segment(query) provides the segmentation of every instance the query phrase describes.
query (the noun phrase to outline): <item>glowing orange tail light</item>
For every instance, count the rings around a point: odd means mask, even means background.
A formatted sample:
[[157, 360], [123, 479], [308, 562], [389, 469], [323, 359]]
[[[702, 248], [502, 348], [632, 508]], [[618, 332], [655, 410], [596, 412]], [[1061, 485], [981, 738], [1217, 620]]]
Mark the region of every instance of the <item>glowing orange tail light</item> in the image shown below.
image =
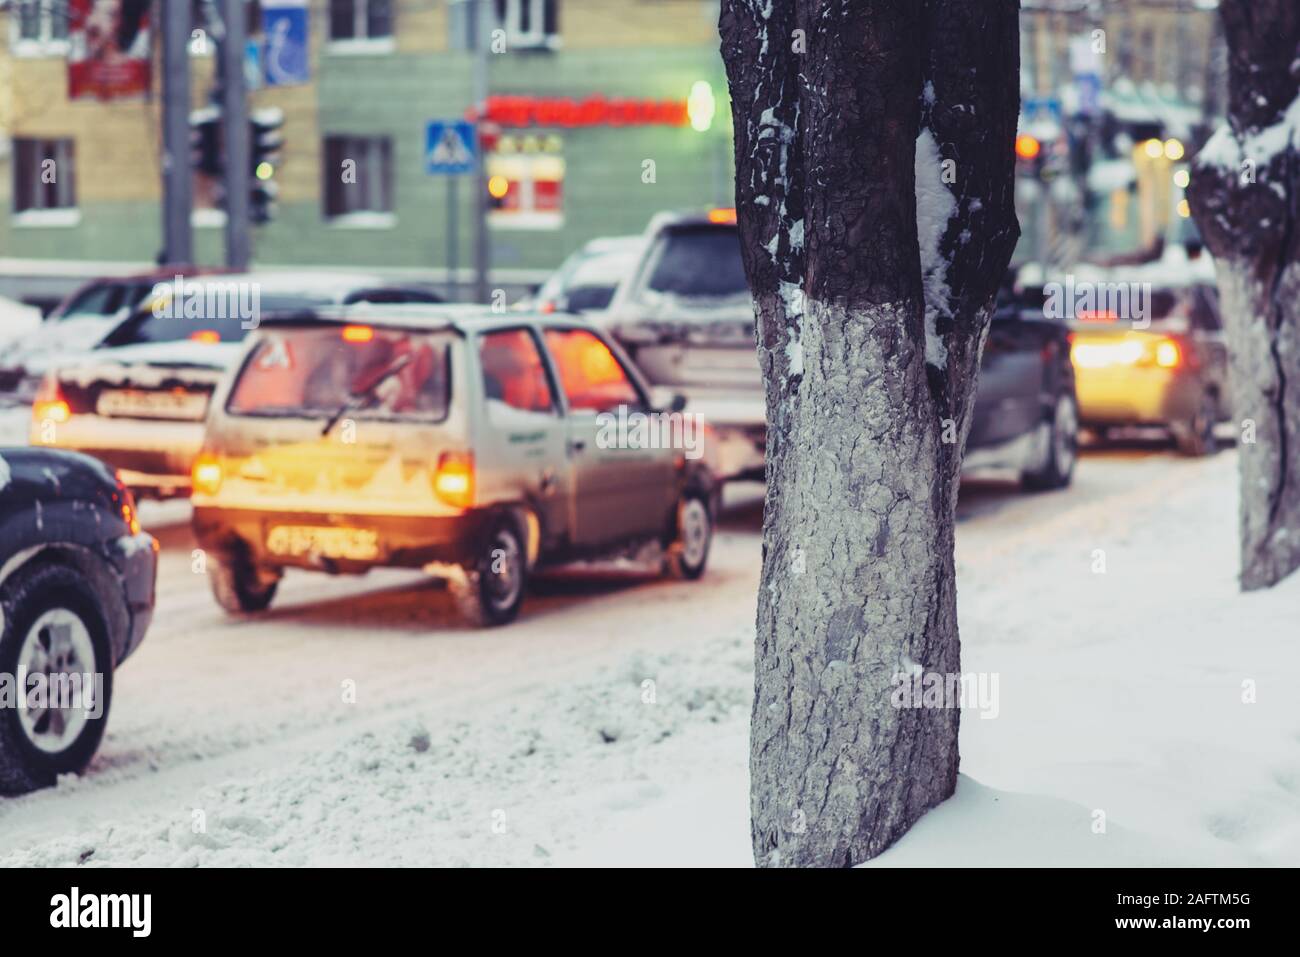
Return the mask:
[[1176, 342], [1165, 339], [1156, 344], [1154, 353], [1155, 363], [1158, 367], [1169, 369], [1178, 368], [1182, 363], [1183, 358], [1181, 350]]
[[714, 224], [731, 225], [737, 222], [736, 210], [733, 208], [717, 208], [709, 210], [707, 217], [709, 222]]
[[66, 402], [60, 399], [58, 400], [34, 402], [32, 409], [33, 419], [38, 422], [46, 422], [63, 423], [68, 421], [70, 417], [70, 408]]
[[193, 332], [189, 337], [189, 340], [205, 344], [215, 344], [220, 342], [220, 336], [217, 331], [209, 329], [204, 329]]
[[374, 337], [374, 330], [372, 327], [363, 325], [346, 325], [342, 331], [342, 337], [345, 341], [353, 343], [366, 343], [372, 341]]
[[473, 505], [475, 490], [475, 476], [473, 456], [469, 453], [457, 452], [445, 452], [440, 455], [433, 482], [434, 492], [443, 503], [458, 508], [468, 508]]
[[62, 394], [57, 381], [52, 374], [44, 378], [33, 401], [32, 410], [32, 422], [41, 423], [47, 422], [60, 423], [68, 422], [70, 416], [70, 408]]
[[121, 511], [123, 519], [132, 535], [140, 534], [141, 528], [140, 523], [132, 505], [129, 501], [122, 505]]
[[206, 495], [215, 495], [220, 489], [223, 478], [223, 471], [220, 463], [215, 456], [208, 453], [201, 453], [195, 461], [192, 470], [192, 488], [194, 492]]

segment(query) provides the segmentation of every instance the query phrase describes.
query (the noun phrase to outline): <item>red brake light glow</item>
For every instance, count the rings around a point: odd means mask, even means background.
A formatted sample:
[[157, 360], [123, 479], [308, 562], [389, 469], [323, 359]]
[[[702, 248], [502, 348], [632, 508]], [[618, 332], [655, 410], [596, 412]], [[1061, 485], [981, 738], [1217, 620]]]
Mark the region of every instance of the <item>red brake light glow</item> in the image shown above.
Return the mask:
[[1172, 369], [1179, 367], [1182, 363], [1182, 353], [1177, 343], [1171, 340], [1162, 340], [1155, 347], [1155, 364], [1162, 368]]

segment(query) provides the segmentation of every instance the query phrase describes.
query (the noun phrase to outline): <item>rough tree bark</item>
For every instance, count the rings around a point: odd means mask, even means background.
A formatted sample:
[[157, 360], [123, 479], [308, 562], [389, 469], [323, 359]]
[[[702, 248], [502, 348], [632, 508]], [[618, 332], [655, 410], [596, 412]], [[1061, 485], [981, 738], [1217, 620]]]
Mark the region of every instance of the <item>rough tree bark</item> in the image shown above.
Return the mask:
[[1297, 213], [1300, 191], [1300, 7], [1295, 0], [1222, 0], [1220, 6], [1229, 53], [1228, 125], [1220, 129], [1197, 156], [1188, 195], [1197, 223], [1215, 260], [1231, 361], [1233, 402], [1244, 433], [1239, 447], [1241, 576], [1242, 590], [1270, 587], [1300, 566], [1300, 232]]
[[896, 709], [890, 702], [896, 673], [960, 671], [953, 546], [955, 496], [981, 352], [994, 296], [1019, 234], [1013, 199], [1019, 61], [1017, 0], [796, 0], [723, 0], [720, 26], [734, 117], [738, 216], [745, 265], [755, 299], [758, 346], [767, 400], [767, 484], [751, 742], [753, 848], [759, 866], [846, 866], [877, 855], [954, 790], [958, 765], [956, 709]]

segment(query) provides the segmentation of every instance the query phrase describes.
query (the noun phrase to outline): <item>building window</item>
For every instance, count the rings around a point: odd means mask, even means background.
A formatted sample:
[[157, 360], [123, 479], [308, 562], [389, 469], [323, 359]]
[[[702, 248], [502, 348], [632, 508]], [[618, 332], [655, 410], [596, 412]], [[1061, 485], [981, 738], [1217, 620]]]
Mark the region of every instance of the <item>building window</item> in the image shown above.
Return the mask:
[[17, 55], [61, 55], [66, 53], [68, 45], [68, 17], [65, 3], [55, 3], [50, 0], [18, 0], [11, 7], [11, 47]]
[[389, 137], [336, 136], [326, 136], [324, 143], [324, 216], [340, 225], [375, 226], [391, 226], [394, 221], [392, 147]]
[[493, 0], [497, 21], [505, 31], [507, 44], [516, 47], [558, 47], [559, 37], [558, 10], [559, 0]]
[[391, 45], [393, 38], [393, 13], [391, 0], [329, 0], [329, 38], [332, 44], [346, 46], [359, 44], [373, 46], [376, 40], [381, 45]]
[[563, 187], [565, 172], [562, 138], [555, 134], [511, 134], [502, 135], [486, 158], [489, 198], [488, 222], [495, 227], [511, 229], [559, 229], [563, 224]]
[[49, 219], [53, 223], [61, 214], [75, 213], [76, 207], [74, 140], [70, 139], [38, 139], [14, 138], [13, 199], [15, 213], [31, 220]]

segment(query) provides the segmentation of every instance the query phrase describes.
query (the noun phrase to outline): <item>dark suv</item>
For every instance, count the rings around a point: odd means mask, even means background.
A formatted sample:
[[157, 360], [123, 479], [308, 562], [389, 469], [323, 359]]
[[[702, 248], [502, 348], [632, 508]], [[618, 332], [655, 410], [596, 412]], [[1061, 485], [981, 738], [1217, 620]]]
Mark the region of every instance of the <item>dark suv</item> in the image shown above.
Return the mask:
[[[734, 211], [716, 209], [701, 213], [662, 213], [650, 223], [640, 260], [618, 287], [608, 312], [594, 321], [606, 325], [652, 383], [686, 395], [689, 411], [703, 414], [713, 430], [721, 478], [762, 478], [765, 443], [765, 405], [754, 339], [754, 313], [741, 256]], [[986, 346], [966, 458], [968, 469], [991, 468], [1016, 471], [1028, 488], [1057, 488], [1070, 484], [1076, 457], [1078, 421], [1067, 324], [1046, 317], [1008, 290], [1001, 295]]]
[[0, 450], [0, 606], [3, 610], [3, 629], [0, 633], [0, 794], [15, 794], [54, 783], [58, 775], [82, 771], [93, 756], [103, 735], [112, 694], [114, 669], [138, 647], [151, 620], [155, 602], [156, 541], [139, 527], [130, 493], [111, 471], [94, 459], [71, 452], [18, 448]]

